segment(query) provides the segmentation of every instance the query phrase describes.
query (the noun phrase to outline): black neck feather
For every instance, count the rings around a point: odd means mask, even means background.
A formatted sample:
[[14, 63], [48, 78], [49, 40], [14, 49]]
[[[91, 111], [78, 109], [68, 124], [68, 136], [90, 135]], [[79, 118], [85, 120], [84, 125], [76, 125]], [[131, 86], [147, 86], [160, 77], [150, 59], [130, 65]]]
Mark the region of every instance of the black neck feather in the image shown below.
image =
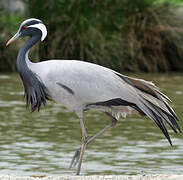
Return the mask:
[[[46, 103], [46, 101], [48, 98], [46, 91], [46, 89], [44, 85], [41, 81], [39, 77], [27, 66], [26, 58], [26, 54], [32, 46], [38, 42], [41, 38], [41, 34], [39, 33], [34, 36], [31, 37], [24, 45], [20, 50], [18, 54], [17, 61], [17, 68], [23, 83], [25, 92], [26, 103], [26, 107], [30, 107], [28, 106], [31, 105], [31, 112], [35, 111], [37, 108], [39, 112], [42, 103], [43, 103], [45, 107]], [[28, 58], [28, 53], [27, 55]]]

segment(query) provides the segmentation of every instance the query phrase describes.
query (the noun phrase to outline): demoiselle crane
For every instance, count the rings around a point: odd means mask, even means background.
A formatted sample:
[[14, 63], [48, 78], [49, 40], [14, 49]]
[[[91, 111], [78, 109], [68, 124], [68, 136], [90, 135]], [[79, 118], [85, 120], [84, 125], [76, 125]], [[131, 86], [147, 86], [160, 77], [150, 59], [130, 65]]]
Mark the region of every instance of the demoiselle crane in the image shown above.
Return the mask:
[[[108, 130], [115, 126], [121, 114], [124, 118], [127, 114], [134, 113], [138, 113], [142, 115], [146, 115], [156, 123], [172, 146], [172, 143], [166, 128], [164, 122], [168, 123], [169, 125], [176, 133], [181, 131], [177, 122], [178, 119], [175, 113], [168, 103], [171, 102], [169, 98], [161, 92], [158, 89], [153, 83], [140, 79], [133, 78], [126, 76], [107, 68], [91, 63], [75, 60], [52, 60], [35, 63], [31, 62], [28, 56], [30, 48], [39, 41], [43, 41], [47, 35], [47, 29], [41, 20], [33, 18], [23, 21], [16, 34], [7, 42], [7, 46], [18, 38], [26, 36], [31, 36], [19, 51], [17, 59], [17, 68], [24, 86], [26, 102], [26, 107], [30, 106], [31, 112], [35, 111], [37, 108], [39, 112], [42, 103], [45, 107], [47, 100], [51, 99], [64, 106], [77, 115], [80, 121], [82, 136], [82, 145], [76, 152], [71, 163], [71, 167], [78, 162], [77, 171], [77, 175], [79, 175], [85, 149], [93, 140]], [[111, 119], [111, 123], [93, 137], [89, 138], [83, 118], [83, 112], [92, 109], [102, 111]]]

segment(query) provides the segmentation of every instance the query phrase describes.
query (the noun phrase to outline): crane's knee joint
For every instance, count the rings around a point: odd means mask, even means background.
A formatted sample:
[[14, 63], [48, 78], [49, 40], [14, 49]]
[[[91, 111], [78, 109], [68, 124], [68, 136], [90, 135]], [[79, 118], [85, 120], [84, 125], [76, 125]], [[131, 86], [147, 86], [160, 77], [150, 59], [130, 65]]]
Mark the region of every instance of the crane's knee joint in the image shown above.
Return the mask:
[[112, 117], [111, 123], [112, 127], [116, 125], [117, 121], [117, 119], [113, 118]]
[[88, 142], [89, 138], [87, 135], [84, 135], [82, 139], [84, 144], [86, 144]]

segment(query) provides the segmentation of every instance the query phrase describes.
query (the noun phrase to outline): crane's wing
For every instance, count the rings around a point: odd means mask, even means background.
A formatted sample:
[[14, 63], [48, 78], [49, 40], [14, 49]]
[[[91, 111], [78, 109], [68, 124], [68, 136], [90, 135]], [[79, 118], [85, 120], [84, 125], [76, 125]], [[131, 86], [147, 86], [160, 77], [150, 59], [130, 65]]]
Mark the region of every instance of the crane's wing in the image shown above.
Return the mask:
[[[120, 106], [127, 107], [134, 109], [140, 113], [146, 115], [156, 123], [162, 131], [170, 143], [171, 144], [170, 138], [164, 123], [165, 120], [175, 132], [181, 131], [176, 121], [178, 119], [175, 113], [168, 103], [172, 101], [168, 97], [160, 92], [156, 86], [152, 83], [144, 80], [132, 78], [127, 76], [125, 76], [112, 70], [95, 64], [72, 60], [73, 61], [47, 61], [45, 64], [44, 61], [38, 69], [42, 69], [42, 73], [37, 72], [43, 81], [45, 85], [52, 92], [56, 91], [57, 87], [56, 85], [60, 84], [65, 90], [70, 91], [70, 95], [74, 98], [75, 102], [73, 101], [72, 103], [76, 103], [77, 107], [102, 106], [107, 107], [113, 109], [117, 109], [120, 113]], [[56, 97], [54, 97], [58, 99], [58, 92]], [[124, 108], [121, 110], [124, 111]], [[67, 98], [64, 99], [68, 100]]]

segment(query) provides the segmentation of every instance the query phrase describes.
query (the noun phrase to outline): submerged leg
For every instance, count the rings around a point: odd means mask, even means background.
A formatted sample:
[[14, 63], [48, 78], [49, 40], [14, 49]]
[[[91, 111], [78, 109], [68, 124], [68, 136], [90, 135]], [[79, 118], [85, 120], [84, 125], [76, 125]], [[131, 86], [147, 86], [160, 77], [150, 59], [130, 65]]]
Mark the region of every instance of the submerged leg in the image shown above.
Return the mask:
[[80, 122], [82, 133], [82, 145], [80, 149], [80, 153], [79, 153], [77, 158], [78, 162], [77, 173], [75, 174], [79, 175], [80, 173], [82, 161], [84, 153], [86, 148], [88, 137], [86, 129], [84, 123], [83, 118], [80, 118]]
[[[95, 135], [89, 139], [87, 141], [85, 148], [98, 137], [100, 136], [106, 131], [110, 129], [116, 125], [117, 121], [117, 119], [110, 114], [111, 113], [105, 112], [106, 115], [111, 118], [111, 123], [108, 125], [103, 129]], [[71, 162], [70, 167], [71, 168], [77, 164], [80, 156], [81, 156], [81, 151], [82, 147], [81, 147], [77, 149], [73, 157]]]

